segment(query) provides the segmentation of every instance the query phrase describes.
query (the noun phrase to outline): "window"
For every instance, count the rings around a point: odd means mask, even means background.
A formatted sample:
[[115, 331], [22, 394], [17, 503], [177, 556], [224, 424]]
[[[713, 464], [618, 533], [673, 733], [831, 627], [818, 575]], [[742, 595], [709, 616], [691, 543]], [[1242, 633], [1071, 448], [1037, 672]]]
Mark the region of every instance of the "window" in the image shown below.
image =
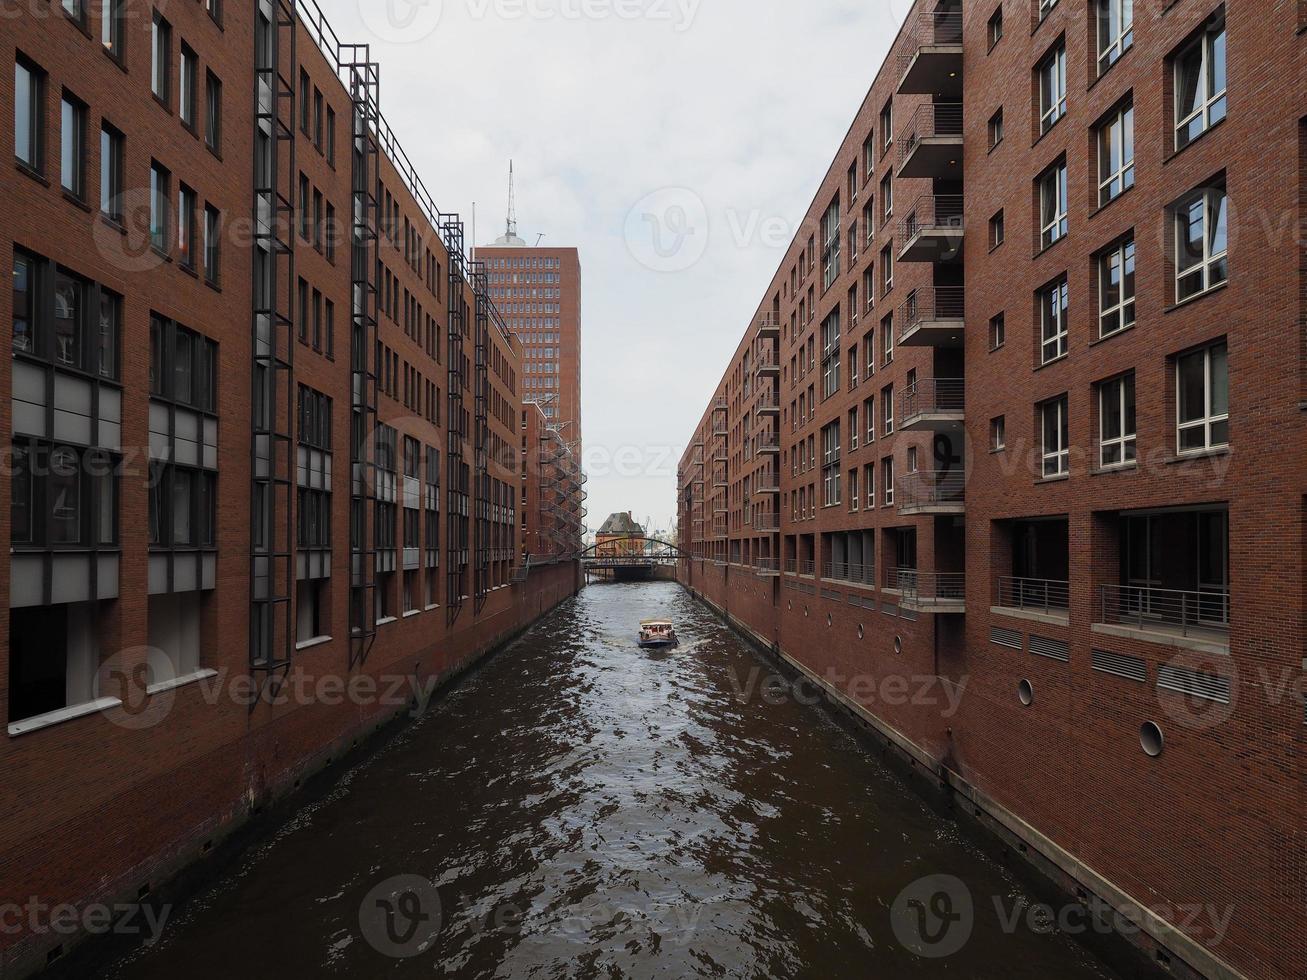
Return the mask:
[[823, 251], [822, 256], [823, 278], [823, 290], [828, 289], [840, 274], [840, 239], [839, 228], [840, 212], [838, 197], [826, 210], [822, 219], [822, 231]]
[[990, 423], [990, 450], [996, 452], [1005, 449], [1005, 416], [999, 416], [992, 419]]
[[882, 319], [880, 329], [882, 340], [882, 366], [886, 366], [892, 363], [894, 359], [894, 347], [893, 316], [892, 312]]
[[840, 440], [840, 422], [836, 421], [823, 427], [822, 432], [823, 460], [823, 496], [824, 506], [833, 506], [839, 504], [841, 499]]
[[1001, 3], [988, 21], [987, 34], [989, 51], [1003, 38], [1003, 13]]
[[1135, 379], [1132, 372], [1099, 385], [1099, 421], [1100, 467], [1107, 468], [1128, 464], [1136, 460], [1136, 434]]
[[893, 143], [892, 131], [893, 125], [892, 98], [884, 104], [880, 113], [879, 121], [882, 143], [882, 153], [888, 150]]
[[1182, 454], [1200, 452], [1228, 445], [1229, 437], [1227, 344], [1223, 341], [1176, 358], [1177, 396], [1177, 451]]
[[856, 406], [848, 411], [848, 424], [849, 446], [851, 452], [858, 448], [859, 428], [858, 408]]
[[1204, 28], [1200, 34], [1174, 58], [1174, 81], [1176, 150], [1181, 149], [1208, 129], [1226, 117], [1226, 36], [1223, 15]]
[[204, 275], [207, 282], [215, 285], [220, 282], [220, 244], [221, 222], [220, 212], [211, 205], [206, 205], [204, 215], [203, 239], [204, 262]]
[[310, 80], [307, 71], [301, 69], [299, 91], [299, 125], [303, 134], [308, 135], [310, 131]]
[[165, 318], [153, 314], [151, 321], [150, 393], [153, 398], [177, 403], [203, 412], [212, 413], [216, 411], [216, 375], [217, 343]]
[[1059, 0], [1039, 0], [1039, 19], [1041, 22], [1056, 5]]
[[884, 506], [892, 506], [894, 502], [894, 460], [892, 456], [882, 459], [882, 499]]
[[118, 376], [118, 342], [121, 325], [121, 296], [37, 257], [15, 250], [13, 262], [12, 350], [53, 363], [57, 367], [95, 374], [105, 379], [116, 380]]
[[1047, 132], [1067, 112], [1066, 65], [1066, 44], [1060, 40], [1055, 50], [1038, 66], [1040, 134]]
[[999, 313], [992, 317], [989, 322], [989, 343], [991, 351], [996, 350], [1004, 346], [1005, 342], [1005, 317], [1003, 313]]
[[887, 245], [882, 249], [880, 257], [881, 278], [881, 293], [882, 297], [889, 293], [893, 288], [894, 280], [893, 274], [894, 270], [892, 248], [892, 243]]
[[870, 178], [874, 171], [875, 155], [875, 146], [874, 133], [870, 133], [867, 137], [863, 144], [862, 155], [863, 160], [864, 180]]
[[1099, 205], [1103, 206], [1134, 185], [1134, 123], [1132, 103], [1127, 103], [1097, 129], [1098, 155]]
[[893, 384], [884, 387], [880, 394], [882, 409], [882, 436], [890, 436], [894, 431]]
[[995, 248], [1003, 243], [1005, 232], [1004, 212], [1001, 208], [989, 221], [989, 244], [991, 249]]
[[840, 386], [840, 360], [841, 356], [840, 345], [840, 314], [838, 308], [823, 320], [821, 329], [822, 343], [823, 398], [829, 397], [838, 391]]
[[18, 59], [15, 65], [15, 111], [14, 128], [15, 154], [18, 161], [32, 171], [39, 173], [44, 172], [44, 114], [46, 77], [44, 73], [28, 62]]
[[197, 105], [197, 82], [198, 58], [193, 50], [184, 44], [181, 47], [181, 61], [179, 103], [181, 121], [187, 128], [194, 130], [196, 125]]
[[11, 506], [11, 539], [14, 546], [43, 548], [63, 546], [86, 547], [115, 544], [118, 540], [117, 513], [118, 461], [107, 453], [66, 445], [17, 441], [12, 445]]
[[1066, 162], [1062, 161], [1050, 168], [1039, 180], [1040, 216], [1040, 248], [1047, 248], [1068, 234], [1068, 191]]
[[335, 160], [335, 145], [336, 117], [334, 111], [329, 105], [326, 110], [326, 120], [327, 124], [326, 139], [326, 157], [329, 163], [334, 166]]
[[336, 226], [335, 209], [329, 202], [326, 206], [325, 248], [326, 258], [333, 263], [335, 259], [336, 237], [337, 231]]
[[1105, 337], [1134, 324], [1135, 318], [1135, 241], [1130, 237], [1101, 255], [1098, 260], [1098, 276], [1100, 317], [1099, 336]]
[[117, 222], [122, 222], [123, 135], [107, 123], [102, 123], [100, 139], [100, 209], [105, 216]]
[[124, 0], [101, 0], [101, 40], [103, 49], [117, 59], [121, 60], [123, 52], [122, 46], [123, 38], [123, 10]]
[[85, 0], [61, 0], [62, 7], [65, 13], [80, 24], [84, 25], [86, 18]]
[[222, 131], [222, 82], [211, 72], [206, 72], [206, 114], [205, 141], [208, 148], [217, 152], [220, 147]]
[[1206, 189], [1192, 196], [1175, 208], [1176, 278], [1176, 302], [1191, 298], [1226, 281], [1228, 273], [1227, 248], [1227, 199], [1224, 185]]
[[196, 196], [194, 191], [184, 185], [180, 185], [178, 201], [177, 230], [178, 260], [183, 267], [193, 270], [195, 263], [195, 249], [196, 239], [195, 222]]
[[1043, 404], [1040, 409], [1042, 438], [1042, 477], [1047, 478], [1069, 474], [1069, 438], [1068, 403], [1066, 395]]
[[1068, 350], [1068, 281], [1064, 276], [1051, 285], [1039, 291], [1038, 296], [1041, 332], [1041, 363], [1046, 364], [1065, 355]]
[[171, 56], [171, 28], [169, 23], [155, 10], [152, 21], [152, 91], [156, 98], [167, 104], [170, 98]]
[[221, 24], [222, 20], [222, 4], [221, 0], [205, 0], [205, 7], [207, 12], [213, 20]]
[[324, 127], [323, 110], [324, 106], [322, 92], [315, 88], [313, 94], [313, 138], [315, 147], [320, 151], [323, 149]]
[[85, 171], [86, 107], [66, 93], [61, 101], [61, 186], [68, 193], [80, 199], [85, 196]]
[[1100, 75], [1109, 68], [1133, 45], [1133, 10], [1134, 0], [1097, 0], [1098, 6], [1097, 30], [1098, 52], [1098, 70]]
[[149, 495], [149, 545], [158, 548], [214, 548], [216, 541], [216, 473], [156, 462], [151, 464]]
[[1004, 135], [1004, 118], [1003, 109], [1000, 107], [990, 118], [988, 124], [988, 141], [989, 149], [992, 150], [1000, 144]]
[[168, 240], [168, 210], [170, 175], [168, 171], [157, 163], [152, 163], [150, 179], [150, 226], [151, 246], [162, 252], [166, 252]]
[[893, 181], [892, 174], [888, 174], [881, 179], [880, 187], [880, 191], [882, 222], [883, 226], [887, 224], [888, 220], [892, 215], [893, 207]]
[[299, 177], [299, 199], [298, 203], [299, 223], [299, 234], [302, 239], [309, 241], [311, 233], [310, 186], [307, 176], [301, 173]]

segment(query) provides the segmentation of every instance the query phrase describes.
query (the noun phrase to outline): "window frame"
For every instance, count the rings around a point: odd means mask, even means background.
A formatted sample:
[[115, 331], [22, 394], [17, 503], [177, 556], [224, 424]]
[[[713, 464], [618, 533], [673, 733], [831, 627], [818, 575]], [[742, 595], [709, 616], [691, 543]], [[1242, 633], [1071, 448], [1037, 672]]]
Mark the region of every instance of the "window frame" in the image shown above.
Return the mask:
[[[1135, 284], [1136, 248], [1134, 236], [1133, 232], [1097, 255], [1098, 305], [1098, 338], [1103, 340], [1135, 325], [1136, 288]], [[1113, 259], [1117, 260], [1121, 272], [1117, 301], [1109, 306], [1105, 293], [1112, 271], [1111, 264]], [[1117, 324], [1109, 330], [1104, 326], [1110, 317]]]
[[[1040, 403], [1040, 434], [1041, 478], [1048, 479], [1070, 475], [1069, 420], [1069, 400], [1066, 394]], [[1050, 451], [1047, 437], [1049, 433], [1049, 410], [1055, 411], [1057, 439], [1054, 449]]]
[[[1228, 60], [1226, 52], [1226, 24], [1223, 12], [1203, 26], [1192, 39], [1178, 50], [1171, 60], [1172, 101], [1174, 148], [1177, 153], [1226, 118], [1228, 107]], [[1198, 76], [1194, 99], [1195, 108], [1184, 114], [1181, 101], [1183, 91], [1182, 73], [1186, 57], [1192, 53], [1195, 48], [1199, 49]], [[1215, 72], [1218, 52], [1223, 84], [1217, 92], [1212, 76]], [[1194, 122], [1200, 123], [1195, 132], [1192, 126]]]
[[[1099, 465], [1100, 471], [1134, 466], [1137, 459], [1137, 402], [1135, 374], [1133, 370], [1098, 383], [1098, 415]], [[1120, 432], [1111, 435], [1107, 430], [1109, 402], [1119, 418]], [[1114, 459], [1107, 459], [1111, 450], [1116, 450]]]
[[1039, 250], [1046, 250], [1069, 235], [1069, 187], [1068, 167], [1065, 159], [1060, 159], [1043, 172], [1038, 179], [1039, 213], [1040, 228]]
[[[1096, 127], [1095, 138], [1098, 175], [1098, 207], [1104, 207], [1133, 187], [1135, 182], [1134, 114], [1133, 99], [1127, 99]], [[1119, 155], [1119, 163], [1114, 169], [1110, 160], [1114, 135]]]
[[153, 97], [166, 107], [170, 107], [172, 85], [171, 72], [171, 42], [172, 30], [171, 25], [157, 9], [152, 12], [151, 35], [151, 90]]
[[[1046, 365], [1065, 357], [1069, 351], [1069, 290], [1068, 277], [1063, 274], [1038, 291], [1040, 342], [1040, 365]], [[1057, 297], [1053, 303], [1048, 302], [1053, 297]], [[1050, 343], [1054, 352], [1049, 354]]]
[[[1098, 0], [1096, 15], [1097, 71], [1100, 77], [1108, 71], [1133, 45], [1133, 0]], [[1105, 45], [1105, 29], [1109, 31], [1113, 13], [1121, 30]]]
[[[1185, 352], [1176, 356], [1174, 372], [1175, 384], [1175, 412], [1176, 450], [1178, 456], [1194, 456], [1224, 449], [1230, 445], [1229, 432], [1229, 383], [1228, 342], [1222, 339]], [[1182, 372], [1187, 361], [1202, 356], [1204, 414], [1186, 419], [1181, 418], [1183, 398]], [[1217, 411], [1215, 360], [1213, 355], [1219, 351], [1224, 367], [1224, 412]], [[1203, 445], [1183, 448], [1182, 436], [1185, 431], [1202, 428]], [[1222, 424], [1225, 428], [1225, 438], [1219, 441], [1213, 438], [1213, 429]]]
[[[1229, 279], [1228, 230], [1229, 197], [1224, 181], [1216, 185], [1205, 187], [1186, 196], [1172, 208], [1174, 249], [1172, 258], [1174, 266], [1174, 299], [1177, 304], [1197, 298], [1226, 283]], [[1186, 231], [1194, 225], [1190, 217], [1194, 205], [1202, 203], [1202, 252], [1196, 261], [1186, 266], [1181, 263], [1189, 237]], [[1182, 291], [1182, 281], [1196, 273], [1200, 273], [1201, 286], [1186, 293]], [[1224, 247], [1215, 249], [1218, 239], [1224, 243]], [[1219, 272], [1219, 279], [1213, 274]]]
[[100, 214], [117, 224], [122, 224], [123, 170], [125, 151], [125, 136], [107, 121], [102, 119], [100, 130]]
[[[19, 165], [30, 173], [43, 177], [46, 165], [46, 128], [45, 107], [48, 78], [46, 72], [20, 53], [15, 56], [15, 112], [14, 116], [15, 158]], [[19, 153], [18, 140], [20, 129], [19, 107], [25, 108], [24, 126], [26, 138], [30, 151], [30, 158], [26, 158]], [[25, 72], [28, 78], [28, 97], [20, 101], [17, 96], [19, 72]]]
[[1037, 65], [1038, 88], [1039, 135], [1047, 134], [1067, 113], [1067, 50], [1064, 38], [1059, 40]]
[[[64, 89], [60, 102], [60, 185], [62, 190], [80, 201], [85, 201], [87, 160], [86, 134], [88, 110], [86, 104]], [[68, 143], [72, 139], [71, 154]]]

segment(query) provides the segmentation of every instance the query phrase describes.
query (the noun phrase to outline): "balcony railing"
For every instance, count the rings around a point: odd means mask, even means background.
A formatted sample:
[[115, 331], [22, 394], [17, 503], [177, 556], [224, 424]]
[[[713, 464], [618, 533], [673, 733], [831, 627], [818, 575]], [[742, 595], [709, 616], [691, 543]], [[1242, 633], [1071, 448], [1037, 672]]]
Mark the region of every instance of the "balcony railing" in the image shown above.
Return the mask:
[[887, 569], [885, 589], [900, 592], [902, 600], [924, 606], [958, 603], [965, 601], [965, 574], [960, 572], [939, 572], [923, 571], [913, 568], [898, 567]]
[[780, 333], [780, 320], [779, 315], [775, 312], [767, 312], [759, 316], [758, 321], [758, 328], [760, 336], [774, 336]]
[[780, 367], [779, 359], [775, 353], [769, 350], [758, 352], [755, 357], [754, 364], [754, 372], [758, 374], [779, 372]]
[[775, 512], [760, 512], [754, 511], [752, 518], [752, 525], [755, 531], [766, 533], [774, 533], [779, 531], [780, 527], [780, 523], [779, 514]]
[[755, 412], [772, 411], [779, 411], [779, 400], [775, 392], [771, 390], [761, 390], [754, 404]]
[[946, 8], [922, 9], [905, 29], [908, 42], [899, 63], [901, 78], [898, 90], [900, 94], [927, 94], [938, 93], [961, 94], [963, 16], [959, 6]]
[[946, 321], [960, 333], [961, 325], [965, 318], [965, 292], [963, 287], [941, 287], [920, 287], [910, 292], [898, 311], [900, 325], [899, 336], [900, 343], [906, 343], [914, 332], [927, 325]]
[[961, 468], [947, 471], [922, 471], [906, 475], [898, 481], [896, 501], [900, 514], [935, 512], [942, 513], [961, 513], [965, 500], [965, 473]]
[[1226, 638], [1229, 630], [1230, 598], [1228, 592], [1208, 591], [1181, 591], [1130, 585], [1103, 585], [1100, 591], [1099, 623], [1126, 626], [1144, 631], [1188, 637]]
[[803, 576], [813, 576], [814, 572], [814, 562], [810, 560], [798, 560], [791, 558], [784, 560], [784, 571], [788, 574], [795, 574]]
[[780, 574], [780, 561], [778, 558], [766, 557], [757, 557], [752, 560], [752, 566], [757, 574], [762, 575], [776, 575]]
[[997, 606], [1043, 613], [1064, 614], [1069, 610], [1069, 582], [1064, 580], [1051, 580], [1025, 577], [1003, 576], [998, 579]]
[[874, 565], [831, 560], [823, 564], [822, 578], [830, 580], [857, 584], [874, 587], [876, 582]]
[[962, 236], [964, 231], [964, 198], [960, 194], [928, 195], [920, 196], [908, 209], [898, 225], [897, 238], [901, 247], [900, 261], [942, 261], [960, 256]]
[[[900, 132], [898, 139], [898, 165], [901, 169], [917, 149], [927, 140], [948, 139], [947, 150], [955, 164], [960, 161], [962, 151], [960, 142], [963, 135], [963, 120], [962, 103], [927, 103], [919, 106], [909, 119], [907, 124]], [[923, 176], [935, 176], [932, 172]], [[953, 144], [954, 137], [958, 143]]]
[[919, 379], [905, 389], [901, 394], [900, 416], [903, 428], [910, 427], [914, 420], [924, 417], [962, 416], [965, 404], [965, 381], [961, 379]]
[[775, 435], [764, 435], [756, 437], [755, 443], [755, 452], [760, 454], [765, 453], [774, 453], [779, 452], [780, 448], [779, 436]]
[[779, 481], [777, 477], [773, 475], [763, 475], [755, 477], [753, 485], [753, 491], [757, 493], [774, 493], [779, 492]]

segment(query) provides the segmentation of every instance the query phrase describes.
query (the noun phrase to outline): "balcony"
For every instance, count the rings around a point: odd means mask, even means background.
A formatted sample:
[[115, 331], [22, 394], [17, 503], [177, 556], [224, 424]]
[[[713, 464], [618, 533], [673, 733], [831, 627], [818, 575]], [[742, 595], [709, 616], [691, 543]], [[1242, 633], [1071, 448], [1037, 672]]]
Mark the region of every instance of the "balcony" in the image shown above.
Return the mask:
[[758, 322], [758, 336], [761, 338], [775, 338], [780, 336], [780, 322], [779, 315], [774, 312], [771, 312], [760, 315]]
[[715, 416], [711, 430], [713, 437], [727, 437], [729, 431], [728, 424], [728, 420], [724, 417], [719, 421]]
[[965, 574], [960, 572], [934, 572], [922, 571], [912, 568], [888, 568], [886, 574], [886, 590], [899, 593], [901, 606], [910, 610], [929, 613], [965, 613]]
[[752, 566], [756, 575], [760, 577], [775, 577], [780, 575], [780, 562], [778, 558], [762, 557], [753, 559]]
[[780, 370], [779, 360], [773, 351], [768, 350], [757, 354], [754, 366], [754, 373], [758, 376], [774, 376], [779, 374]]
[[779, 514], [775, 512], [755, 511], [752, 517], [752, 526], [755, 531], [761, 533], [775, 533], [779, 532], [780, 526]]
[[784, 561], [784, 570], [786, 574], [807, 577], [813, 577], [815, 569], [814, 561], [808, 560], [798, 560], [791, 558]]
[[898, 138], [898, 178], [935, 178], [956, 180], [961, 178], [963, 154], [963, 116], [961, 103], [937, 103], [921, 105], [914, 113]]
[[755, 452], [759, 455], [775, 455], [780, 453], [780, 446], [779, 437], [774, 435], [758, 436], [755, 443]]
[[900, 329], [898, 341], [900, 346], [931, 346], [945, 348], [962, 347], [964, 339], [964, 288], [952, 286], [920, 287], [910, 292], [905, 302], [898, 310]]
[[770, 392], [760, 392], [754, 404], [754, 410], [756, 415], [769, 415], [778, 416], [780, 413], [780, 406], [779, 401], [775, 393]]
[[904, 32], [909, 37], [908, 52], [901, 59], [902, 74], [898, 89], [899, 95], [942, 94], [960, 96], [962, 89], [963, 61], [963, 19], [961, 10], [957, 7], [920, 10], [914, 21]]
[[773, 475], [763, 475], [755, 478], [753, 489], [753, 493], [764, 494], [778, 494], [780, 490], [778, 478]]
[[1047, 579], [1013, 576], [1002, 576], [998, 580], [996, 611], [1013, 611], [1047, 617], [1063, 623], [1067, 622], [1069, 614], [1069, 582], [1064, 580]]
[[961, 430], [964, 419], [964, 401], [965, 381], [961, 379], [922, 379], [915, 382], [902, 392], [900, 407], [900, 430], [937, 431], [943, 432]]
[[874, 588], [876, 583], [874, 566], [842, 561], [831, 560], [823, 563], [822, 574], [823, 579]]
[[1095, 631], [1117, 634], [1135, 632], [1149, 634], [1164, 642], [1169, 639], [1195, 640], [1228, 651], [1229, 639], [1230, 595], [1224, 591], [1182, 591], [1134, 585], [1104, 585], [1100, 589]]
[[961, 260], [964, 225], [963, 196], [955, 194], [941, 195], [923, 195], [914, 202], [898, 225], [897, 239], [901, 244], [899, 262], [918, 262], [943, 263]]
[[959, 515], [965, 513], [965, 474], [962, 469], [944, 471], [923, 471], [909, 474], [898, 481], [896, 500], [899, 514], [903, 516], [920, 515]]

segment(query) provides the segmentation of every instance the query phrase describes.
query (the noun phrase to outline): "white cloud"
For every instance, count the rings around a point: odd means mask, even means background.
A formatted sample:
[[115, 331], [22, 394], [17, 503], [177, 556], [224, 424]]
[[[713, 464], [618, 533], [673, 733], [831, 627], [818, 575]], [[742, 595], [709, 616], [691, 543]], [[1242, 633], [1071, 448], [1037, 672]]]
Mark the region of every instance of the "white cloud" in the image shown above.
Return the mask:
[[[505, 209], [507, 161], [516, 161], [519, 231], [526, 240], [579, 247], [583, 265], [583, 421], [586, 446], [599, 462], [633, 446], [660, 472], [629, 476], [595, 471], [588, 486], [591, 527], [618, 509], [666, 523], [675, 510], [674, 471], [682, 443], [699, 417], [896, 32], [905, 0], [350, 0], [319, 0], [341, 40], [371, 43], [380, 63], [382, 108], [440, 208], [469, 217], [477, 201], [477, 238], [484, 243], [500, 233]], [[638, 262], [624, 238], [627, 216], [638, 200], [668, 186], [688, 188], [703, 200], [709, 220], [707, 250], [690, 269], [658, 272]]]

